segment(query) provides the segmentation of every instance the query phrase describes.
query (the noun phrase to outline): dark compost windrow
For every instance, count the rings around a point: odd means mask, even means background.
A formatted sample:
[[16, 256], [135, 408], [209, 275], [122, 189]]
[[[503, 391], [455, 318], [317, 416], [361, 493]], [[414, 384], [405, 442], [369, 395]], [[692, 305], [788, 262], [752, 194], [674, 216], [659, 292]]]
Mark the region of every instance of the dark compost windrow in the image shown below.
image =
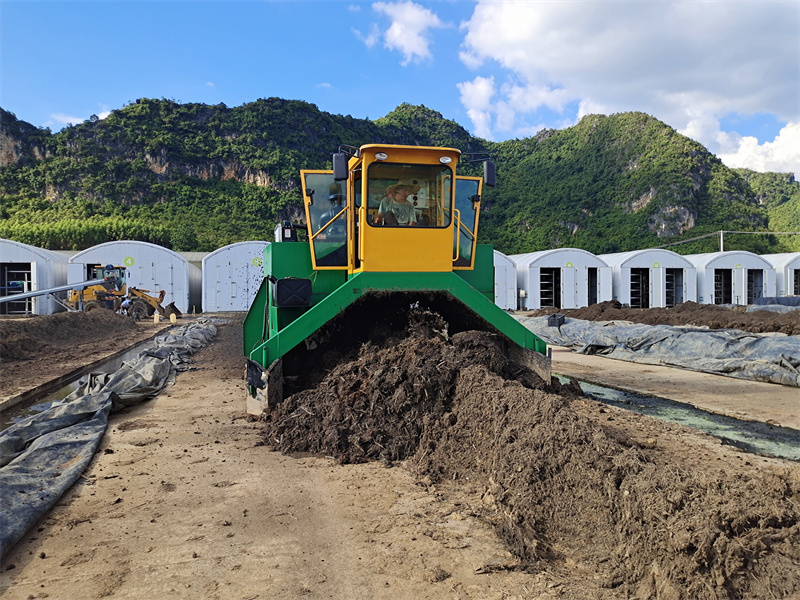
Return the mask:
[[487, 517], [522, 563], [532, 568], [568, 558], [592, 565], [612, 598], [699, 598], [781, 597], [800, 590], [800, 470], [790, 462], [784, 472], [755, 473], [692, 468], [690, 451], [685, 460], [639, 443], [616, 430], [593, 421], [575, 407], [584, 401], [577, 386], [543, 381], [531, 371], [503, 358], [503, 337], [475, 330], [449, 334], [447, 322], [438, 314], [416, 306], [392, 328], [382, 323], [324, 356], [290, 394], [265, 422], [265, 443], [284, 452], [310, 452], [333, 456], [342, 463], [380, 460], [388, 465], [401, 460], [424, 482], [472, 486], [482, 491], [482, 501], [474, 509]]

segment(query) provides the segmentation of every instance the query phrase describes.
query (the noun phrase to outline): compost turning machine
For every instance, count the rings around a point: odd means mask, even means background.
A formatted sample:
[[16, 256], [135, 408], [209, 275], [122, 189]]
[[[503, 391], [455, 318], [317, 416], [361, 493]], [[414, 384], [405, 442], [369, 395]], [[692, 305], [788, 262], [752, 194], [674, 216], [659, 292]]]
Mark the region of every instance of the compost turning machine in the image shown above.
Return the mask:
[[545, 343], [494, 303], [494, 267], [492, 246], [476, 244], [483, 184], [494, 186], [495, 166], [486, 156], [475, 158], [483, 163], [483, 177], [457, 175], [457, 165], [475, 160], [451, 148], [370, 144], [356, 148], [343, 146], [333, 156], [333, 170], [303, 170], [301, 174], [309, 243], [297, 242], [297, 233], [288, 223], [276, 231], [276, 242], [265, 247], [263, 261], [264, 279], [244, 321], [244, 353], [248, 358], [248, 413], [261, 416], [283, 399], [285, 379], [302, 377], [321, 356], [326, 344], [336, 344], [365, 333], [378, 322], [391, 321], [411, 306], [422, 306], [438, 313], [449, 323], [449, 333], [473, 329], [493, 331], [505, 337], [508, 357], [532, 369], [549, 382], [550, 364]]

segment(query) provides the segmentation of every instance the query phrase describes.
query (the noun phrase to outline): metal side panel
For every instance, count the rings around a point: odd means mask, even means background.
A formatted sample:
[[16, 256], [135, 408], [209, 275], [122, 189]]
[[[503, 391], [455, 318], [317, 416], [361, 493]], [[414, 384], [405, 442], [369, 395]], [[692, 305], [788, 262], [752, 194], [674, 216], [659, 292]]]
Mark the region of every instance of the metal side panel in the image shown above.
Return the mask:
[[269, 291], [267, 279], [262, 279], [261, 284], [243, 322], [243, 355], [248, 356], [253, 349], [268, 335], [268, 328], [265, 322], [265, 314]]

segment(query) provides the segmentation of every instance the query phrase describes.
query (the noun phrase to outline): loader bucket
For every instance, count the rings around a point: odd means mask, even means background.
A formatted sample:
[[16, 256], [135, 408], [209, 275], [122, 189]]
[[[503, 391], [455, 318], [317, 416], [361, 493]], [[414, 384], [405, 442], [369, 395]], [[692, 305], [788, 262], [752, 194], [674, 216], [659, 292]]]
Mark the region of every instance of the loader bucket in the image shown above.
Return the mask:
[[169, 319], [172, 314], [175, 314], [176, 318], [180, 318], [182, 316], [182, 312], [174, 305], [174, 302], [170, 302], [164, 309], [164, 316]]

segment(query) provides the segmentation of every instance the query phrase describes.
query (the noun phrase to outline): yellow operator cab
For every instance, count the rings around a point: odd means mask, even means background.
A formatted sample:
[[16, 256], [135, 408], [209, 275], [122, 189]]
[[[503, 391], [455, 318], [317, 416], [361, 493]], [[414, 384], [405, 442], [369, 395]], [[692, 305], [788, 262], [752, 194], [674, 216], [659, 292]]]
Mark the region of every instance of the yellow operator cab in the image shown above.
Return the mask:
[[361, 272], [443, 272], [473, 268], [483, 179], [475, 177], [458, 176], [455, 171], [461, 155], [460, 150], [449, 148], [373, 144], [363, 146], [350, 154], [340, 153], [334, 155], [334, 171], [304, 170], [301, 174], [314, 270], [346, 270], [351, 274]]

